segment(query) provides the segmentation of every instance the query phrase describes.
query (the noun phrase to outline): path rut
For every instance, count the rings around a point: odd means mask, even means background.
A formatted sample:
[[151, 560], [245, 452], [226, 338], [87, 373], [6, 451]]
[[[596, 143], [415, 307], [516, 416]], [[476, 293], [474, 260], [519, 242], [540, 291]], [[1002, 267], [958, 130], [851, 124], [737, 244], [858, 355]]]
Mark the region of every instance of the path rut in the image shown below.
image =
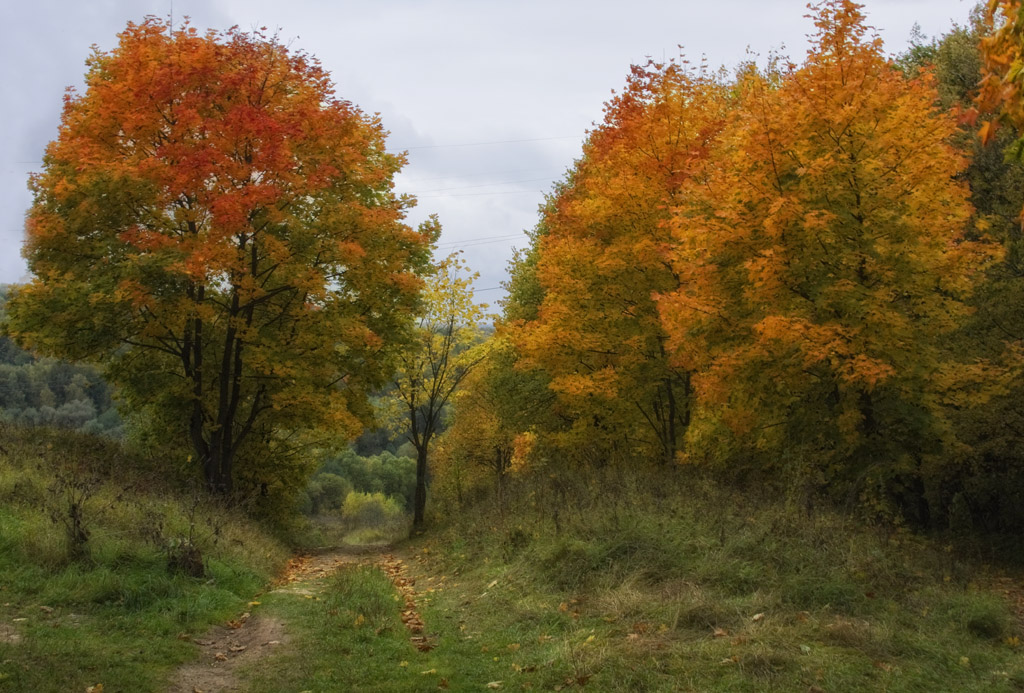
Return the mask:
[[[172, 678], [168, 693], [232, 693], [244, 691], [237, 672], [244, 666], [264, 656], [274, 649], [289, 645], [290, 641], [286, 623], [276, 618], [252, 614], [248, 610], [237, 618], [215, 627], [201, 637], [189, 638], [202, 648], [198, 661], [189, 663], [177, 669]], [[363, 563], [379, 566], [391, 575], [384, 567], [402, 563], [388, 552], [390, 547], [371, 547], [367, 549], [332, 549], [294, 558], [288, 564], [281, 578], [276, 581], [271, 590], [312, 595], [316, 590], [315, 582], [331, 575], [344, 566]], [[250, 608], [258, 606], [258, 600], [249, 603]]]

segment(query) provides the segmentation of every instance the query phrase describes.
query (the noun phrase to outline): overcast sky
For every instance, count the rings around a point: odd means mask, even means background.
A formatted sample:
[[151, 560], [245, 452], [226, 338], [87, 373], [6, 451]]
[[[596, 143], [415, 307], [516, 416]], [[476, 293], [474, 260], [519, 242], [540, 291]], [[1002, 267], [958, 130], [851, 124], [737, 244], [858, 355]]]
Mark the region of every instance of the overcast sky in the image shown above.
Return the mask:
[[[482, 275], [476, 285], [481, 300], [497, 301], [512, 247], [525, 245], [524, 230], [534, 226], [541, 197], [577, 158], [586, 129], [602, 118], [602, 104], [624, 83], [630, 64], [678, 55], [680, 44], [688, 57], [732, 68], [750, 51], [763, 55], [776, 48], [800, 61], [811, 27], [804, 0], [628, 0], [360, 0], [173, 0], [175, 22], [187, 15], [198, 28], [275, 28], [286, 42], [318, 57], [335, 81], [338, 95], [381, 117], [390, 132], [389, 150], [409, 150], [409, 162], [398, 181], [400, 191], [415, 193], [420, 201], [409, 220], [414, 223], [435, 212], [443, 223], [442, 250], [464, 247], [469, 265]], [[109, 50], [126, 23], [150, 14], [166, 17], [172, 11], [172, 0], [3, 0], [0, 15], [0, 68], [5, 92], [0, 102], [0, 283], [22, 281], [28, 272], [20, 256], [24, 215], [31, 199], [25, 185], [28, 173], [37, 169], [45, 144], [55, 136], [64, 88], [80, 86], [91, 44]], [[915, 21], [929, 37], [946, 32], [954, 23], [965, 24], [974, 0], [865, 0], [865, 11], [892, 54], [905, 49]]]

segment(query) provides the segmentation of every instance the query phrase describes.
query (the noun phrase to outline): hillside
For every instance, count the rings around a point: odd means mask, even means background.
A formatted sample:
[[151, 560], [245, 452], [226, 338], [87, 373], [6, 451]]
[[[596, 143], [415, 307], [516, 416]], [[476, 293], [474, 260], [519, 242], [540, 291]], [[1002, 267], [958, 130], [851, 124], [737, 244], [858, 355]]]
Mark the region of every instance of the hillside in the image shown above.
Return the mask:
[[164, 484], [152, 461], [128, 454], [116, 442], [82, 434], [5, 426], [0, 441], [0, 691], [80, 691], [102, 682], [108, 691], [162, 691], [170, 669], [196, 655], [189, 637], [202, 635], [211, 624], [237, 617], [251, 597], [275, 575], [289, 556], [285, 546], [259, 525], [246, 518], [240, 509], [225, 509]]

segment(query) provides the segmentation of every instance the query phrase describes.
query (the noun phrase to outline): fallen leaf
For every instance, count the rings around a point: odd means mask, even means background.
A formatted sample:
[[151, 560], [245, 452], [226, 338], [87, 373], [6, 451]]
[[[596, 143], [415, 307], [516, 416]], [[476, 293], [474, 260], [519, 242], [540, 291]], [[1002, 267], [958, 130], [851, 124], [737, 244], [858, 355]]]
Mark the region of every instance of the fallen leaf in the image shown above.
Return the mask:
[[751, 617], [751, 621], [756, 622], [763, 620], [765, 616], [766, 615], [762, 612], [763, 613], [758, 613]]
[[489, 689], [499, 689], [503, 686], [503, 681], [494, 681], [490, 682], [485, 686]]
[[713, 637], [716, 638], [726, 637], [730, 634], [726, 630], [719, 628], [715, 628], [713, 632]]
[[103, 693], [104, 688], [103, 684], [100, 683], [86, 688], [86, 693]]
[[219, 652], [214, 654], [214, 659], [217, 661], [227, 661], [227, 657], [224, 653], [220, 652]]
[[427, 670], [423, 671], [420, 672], [421, 675], [427, 675], [436, 674], [437, 670], [432, 668], [432, 669]]

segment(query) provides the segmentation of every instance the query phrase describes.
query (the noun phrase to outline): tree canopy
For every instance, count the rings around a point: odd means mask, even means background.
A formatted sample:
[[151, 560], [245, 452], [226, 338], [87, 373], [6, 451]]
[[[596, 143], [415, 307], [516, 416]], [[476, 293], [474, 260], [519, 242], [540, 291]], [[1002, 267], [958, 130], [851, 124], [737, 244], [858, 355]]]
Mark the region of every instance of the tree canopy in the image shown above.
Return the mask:
[[[19, 289], [9, 305], [11, 331], [23, 343], [49, 354], [101, 363], [129, 408], [146, 411], [155, 425], [188, 442], [211, 490], [231, 490], [234, 464], [248, 446], [262, 448], [250, 458], [267, 460], [294, 442], [297, 434], [325, 424], [344, 437], [360, 430], [366, 390], [387, 376], [390, 349], [407, 329], [406, 314], [415, 307], [436, 227], [414, 230], [402, 221], [409, 202], [392, 193], [392, 179], [404, 158], [387, 152], [381, 122], [335, 95], [328, 75], [311, 56], [292, 51], [261, 31], [200, 34], [187, 25], [178, 29], [152, 17], [121, 32], [117, 48], [90, 57], [84, 93], [67, 93], [58, 136], [47, 148], [42, 171], [31, 180], [34, 202], [28, 216], [25, 254], [34, 280]], [[274, 470], [263, 468], [257, 483], [274, 484]]]

